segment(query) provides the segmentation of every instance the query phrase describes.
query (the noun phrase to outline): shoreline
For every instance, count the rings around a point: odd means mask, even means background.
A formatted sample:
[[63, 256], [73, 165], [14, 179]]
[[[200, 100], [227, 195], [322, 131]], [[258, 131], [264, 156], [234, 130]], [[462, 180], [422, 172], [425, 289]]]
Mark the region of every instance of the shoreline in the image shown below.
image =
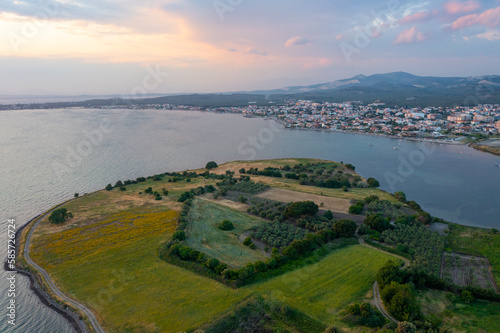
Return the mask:
[[[85, 333], [90, 332], [84, 322], [80, 320], [80, 315], [68, 309], [63, 308], [68, 303], [58, 304], [56, 300], [45, 292], [43, 288], [38, 284], [36, 274], [41, 274], [36, 268], [32, 268], [37, 272], [35, 273], [28, 272], [18, 267], [20, 262], [16, 259], [16, 270], [14, 271], [26, 276], [30, 279], [30, 288], [45, 305], [46, 305], [68, 320], [77, 333]], [[22, 243], [26, 246], [26, 241], [21, 242], [22, 234], [24, 229], [41, 219], [55, 208], [52, 208], [34, 217], [17, 230], [16, 231], [16, 254], [26, 260], [24, 256], [24, 251], [19, 253], [19, 249]], [[492, 229], [483, 227], [473, 226], [443, 220], [442, 223], [449, 224], [453, 224], [486, 230]], [[65, 203], [75, 199], [69, 199], [71, 200], [64, 201], [54, 206], [57, 207]], [[7, 263], [5, 260], [4, 265], [4, 269], [8, 272], [14, 272], [7, 269]], [[84, 195], [94, 194], [103, 190], [97, 190], [99, 191], [92, 192]]]
[[[80, 315], [61, 305], [42, 288], [37, 280], [37, 278], [33, 273], [20, 268], [18, 259], [17, 261], [16, 259], [15, 270], [8, 269], [7, 259], [4, 262], [4, 270], [7, 272], [15, 272], [27, 277], [30, 282], [30, 290], [39, 298], [42, 303], [66, 319], [77, 333], [85, 333], [89, 332], [85, 324], [80, 319]], [[21, 241], [21, 236], [25, 228], [38, 219], [42, 217], [44, 213], [42, 213], [33, 218], [16, 230], [15, 237], [15, 243], [16, 257], [21, 256], [25, 261], [24, 255], [19, 252]]]
[[263, 118], [274, 121], [284, 127], [284, 129], [291, 130], [311, 131], [318, 132], [345, 133], [343, 134], [353, 134], [369, 136], [378, 137], [382, 137], [391, 139], [404, 140], [419, 142], [424, 142], [441, 144], [460, 145], [466, 145], [466, 143], [462, 142], [440, 139], [424, 138], [412, 137], [398, 136], [378, 133], [364, 132], [355, 131], [349, 130], [331, 129], [313, 128], [291, 127], [287, 127], [289, 124], [285, 122], [274, 117]]

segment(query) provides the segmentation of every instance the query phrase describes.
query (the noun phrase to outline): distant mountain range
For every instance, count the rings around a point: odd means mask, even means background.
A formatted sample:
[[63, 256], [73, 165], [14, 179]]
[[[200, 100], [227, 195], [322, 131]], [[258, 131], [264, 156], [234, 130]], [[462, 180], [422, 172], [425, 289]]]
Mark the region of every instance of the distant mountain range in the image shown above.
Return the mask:
[[245, 91], [216, 94], [181, 94], [141, 99], [125, 102], [119, 98], [95, 99], [82, 102], [69, 102], [45, 103], [43, 107], [61, 107], [78, 106], [89, 107], [128, 104], [160, 104], [189, 105], [207, 107], [238, 106], [248, 105], [248, 103], [254, 103], [258, 105], [268, 105], [272, 103], [280, 103], [288, 99], [305, 99], [320, 102], [330, 102], [361, 101], [365, 103], [382, 102], [389, 106], [456, 106], [486, 104], [500, 104], [500, 75], [489, 75], [470, 77], [444, 77], [418, 76], [403, 72], [384, 73], [367, 76], [358, 75], [351, 78], [307, 86], [292, 86], [279, 89], [269, 90]]
[[378, 74], [368, 76], [358, 75], [351, 78], [307, 86], [293, 86], [272, 90], [250, 91], [251, 94], [265, 95], [274, 98], [296, 98], [335, 102], [351, 100], [359, 100], [367, 103], [379, 100], [389, 105], [419, 105], [424, 106], [428, 105], [443, 106], [500, 103], [500, 75], [490, 75], [471, 77], [444, 77], [418, 76], [403, 72], [392, 72], [394, 73]]

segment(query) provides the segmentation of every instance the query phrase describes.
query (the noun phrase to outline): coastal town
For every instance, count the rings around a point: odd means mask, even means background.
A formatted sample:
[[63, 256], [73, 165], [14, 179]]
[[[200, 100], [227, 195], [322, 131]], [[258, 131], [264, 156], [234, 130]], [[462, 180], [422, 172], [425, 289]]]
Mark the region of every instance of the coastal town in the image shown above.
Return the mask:
[[250, 105], [243, 107], [227, 107], [209, 108], [188, 106], [160, 105], [141, 106], [141, 108], [172, 109], [232, 113], [240, 113], [247, 117], [266, 117], [275, 119], [287, 128], [293, 129], [334, 130], [376, 134], [403, 137], [446, 139], [459, 141], [469, 136], [497, 136], [500, 132], [500, 105], [479, 105], [471, 107], [427, 107], [421, 108], [387, 107], [384, 103], [376, 102], [365, 106], [360, 102], [326, 103], [318, 103], [307, 100], [291, 100], [281, 105], [265, 106]]

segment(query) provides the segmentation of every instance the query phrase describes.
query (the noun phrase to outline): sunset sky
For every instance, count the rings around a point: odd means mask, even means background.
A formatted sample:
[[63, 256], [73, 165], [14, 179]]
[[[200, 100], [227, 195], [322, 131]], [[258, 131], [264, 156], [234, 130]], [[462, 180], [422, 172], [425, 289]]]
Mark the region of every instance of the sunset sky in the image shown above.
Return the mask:
[[500, 74], [500, 0], [488, 1], [428, 1], [268, 0], [48, 0], [2, 0], [0, 4], [0, 27], [3, 36], [0, 40], [0, 94], [129, 94], [136, 86], [143, 86], [149, 70], [160, 70], [162, 74], [156, 85], [147, 80], [146, 91], [153, 93], [209, 92], [280, 88], [285, 86], [321, 83], [358, 75], [402, 71], [419, 75], [460, 76]]

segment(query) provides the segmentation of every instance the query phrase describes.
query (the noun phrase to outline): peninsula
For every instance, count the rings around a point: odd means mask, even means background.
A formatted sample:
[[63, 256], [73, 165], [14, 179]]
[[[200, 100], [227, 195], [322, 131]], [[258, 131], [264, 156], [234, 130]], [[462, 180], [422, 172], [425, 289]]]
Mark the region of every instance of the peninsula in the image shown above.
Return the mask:
[[90, 332], [239, 332], [246, 330], [264, 332], [392, 332], [407, 326], [425, 332], [456, 329], [467, 332], [499, 331], [500, 296], [496, 287], [500, 281], [500, 235], [497, 231], [461, 226], [432, 217], [402, 192], [392, 194], [379, 190], [377, 179], [360, 177], [352, 164], [320, 160], [287, 158], [274, 160], [230, 162], [220, 165], [211, 160], [203, 169], [170, 172], [108, 184], [103, 190], [76, 197], [35, 218], [19, 235], [22, 242], [17, 261], [20, 268], [34, 275], [43, 289], [57, 302], [65, 304], [84, 319]]

